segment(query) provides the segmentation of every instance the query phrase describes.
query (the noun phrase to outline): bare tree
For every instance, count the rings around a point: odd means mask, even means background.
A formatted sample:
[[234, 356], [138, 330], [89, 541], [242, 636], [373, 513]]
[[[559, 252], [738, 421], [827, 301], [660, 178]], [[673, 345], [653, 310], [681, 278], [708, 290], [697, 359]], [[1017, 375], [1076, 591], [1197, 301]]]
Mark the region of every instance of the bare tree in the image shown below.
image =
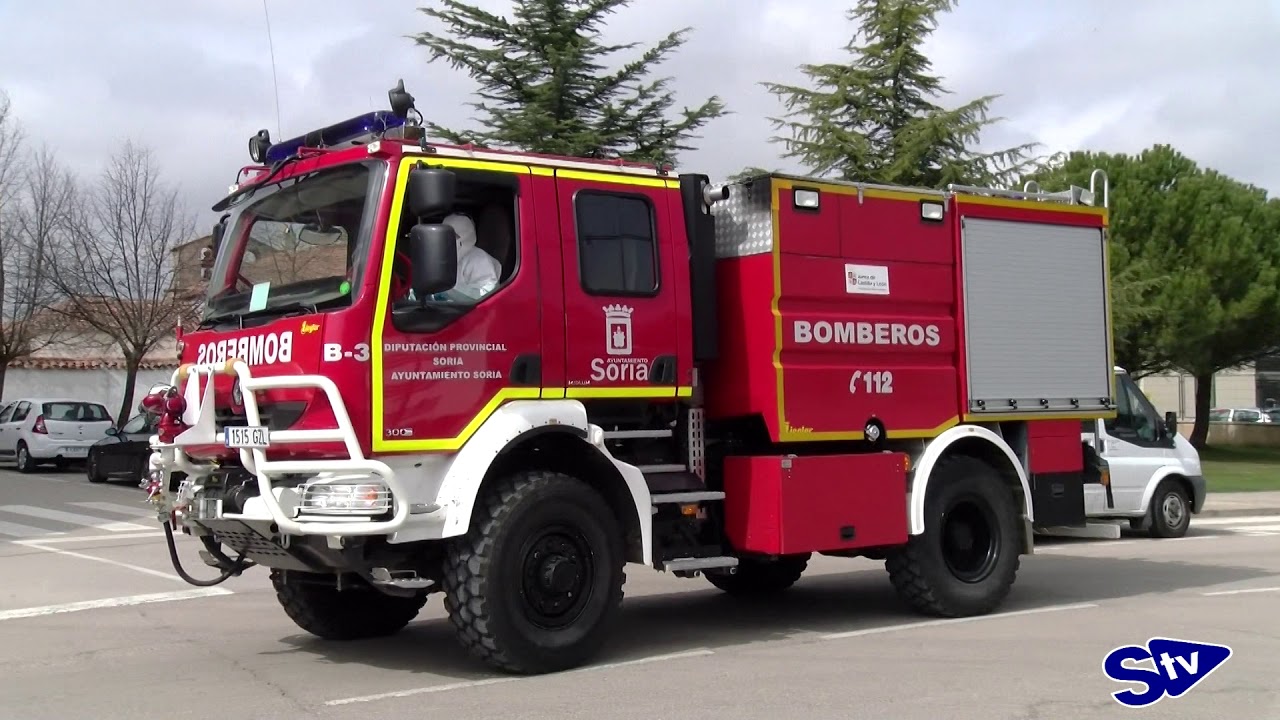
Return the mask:
[[176, 190], [161, 182], [159, 169], [150, 150], [127, 141], [94, 183], [79, 190], [64, 240], [48, 252], [55, 286], [67, 298], [54, 308], [70, 321], [110, 338], [122, 352], [127, 374], [118, 423], [129, 417], [139, 368], [145, 356], [174, 331], [180, 317], [187, 315], [189, 301], [170, 292], [175, 268], [171, 250], [194, 233], [194, 218], [181, 207]]
[[27, 153], [23, 129], [14, 117], [7, 97], [0, 92], [0, 394], [9, 364], [68, 337], [67, 327], [54, 322], [42, 310], [52, 303], [56, 292], [44, 263], [45, 250], [64, 227], [71, 200], [72, 179], [46, 147]]

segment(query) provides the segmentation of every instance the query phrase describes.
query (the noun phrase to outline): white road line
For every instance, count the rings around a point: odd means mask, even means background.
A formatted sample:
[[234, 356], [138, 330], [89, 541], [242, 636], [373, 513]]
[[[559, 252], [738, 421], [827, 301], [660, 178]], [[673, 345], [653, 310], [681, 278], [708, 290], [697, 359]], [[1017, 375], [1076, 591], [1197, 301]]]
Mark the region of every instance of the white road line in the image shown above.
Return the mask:
[[1095, 608], [1100, 606], [1094, 603], [1079, 603], [1043, 607], [1024, 610], [948, 619], [915, 622], [821, 635], [819, 640], [834, 640], [922, 628], [999, 619], [1010, 617]]
[[30, 540], [28, 541], [15, 541], [14, 544], [32, 548], [59, 555], [101, 563], [133, 570], [145, 574], [181, 582], [185, 582], [177, 575], [123, 562], [62, 549], [43, 546], [40, 541]]
[[1201, 518], [1193, 517], [1190, 524], [1194, 527], [1199, 526], [1217, 526], [1258, 524], [1267, 523], [1275, 523], [1280, 520], [1280, 515], [1255, 515], [1257, 516], [1213, 517]]
[[[413, 696], [423, 694], [437, 693], [521, 681], [535, 681], [539, 676], [505, 676], [422, 687], [376, 694], [343, 698], [324, 702], [328, 706], [334, 706]], [[671, 660], [712, 655], [715, 651], [705, 648], [680, 652], [646, 657], [633, 660], [589, 666], [567, 671], [558, 675], [605, 670]]]
[[59, 531], [51, 531], [31, 526], [4, 521], [0, 521], [0, 535], [6, 535], [16, 537], [38, 537], [54, 535], [62, 535], [66, 533]]
[[42, 544], [62, 544], [86, 542], [96, 542], [148, 538], [163, 537], [163, 531], [149, 531], [151, 532], [122, 533], [107, 535], [73, 536], [50, 538], [44, 538], [36, 542]]
[[151, 529], [138, 524], [107, 520], [99, 517], [84, 515], [29, 505], [5, 505], [0, 507], [0, 511], [52, 520], [69, 524], [90, 527], [111, 532], [145, 531]]
[[141, 503], [135, 507], [128, 506], [116, 503], [104, 502], [84, 501], [86, 502], [73, 502], [68, 504], [88, 509], [131, 516], [155, 516], [155, 510]]
[[208, 587], [189, 590], [136, 595], [9, 610], [0, 611], [0, 621], [19, 619], [105, 608], [124, 607], [146, 604], [175, 601], [233, 594], [230, 590], [218, 587]]
[[1251, 588], [1223, 591], [1207, 592], [1201, 594], [1204, 596], [1223, 596], [1243, 594], [1270, 592], [1280, 592], [1280, 587], [1265, 587], [1263, 588]]

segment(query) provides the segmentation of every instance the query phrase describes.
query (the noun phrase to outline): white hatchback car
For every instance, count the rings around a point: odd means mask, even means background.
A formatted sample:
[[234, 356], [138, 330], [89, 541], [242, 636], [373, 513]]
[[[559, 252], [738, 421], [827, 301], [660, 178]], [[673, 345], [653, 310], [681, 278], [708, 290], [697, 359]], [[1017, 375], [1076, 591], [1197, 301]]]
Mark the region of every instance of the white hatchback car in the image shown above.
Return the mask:
[[106, 437], [114, 422], [106, 408], [98, 403], [62, 398], [20, 398], [5, 405], [0, 411], [0, 458], [13, 458], [18, 470], [25, 473], [33, 472], [39, 464], [51, 462], [62, 468], [70, 462], [86, 459], [90, 446]]

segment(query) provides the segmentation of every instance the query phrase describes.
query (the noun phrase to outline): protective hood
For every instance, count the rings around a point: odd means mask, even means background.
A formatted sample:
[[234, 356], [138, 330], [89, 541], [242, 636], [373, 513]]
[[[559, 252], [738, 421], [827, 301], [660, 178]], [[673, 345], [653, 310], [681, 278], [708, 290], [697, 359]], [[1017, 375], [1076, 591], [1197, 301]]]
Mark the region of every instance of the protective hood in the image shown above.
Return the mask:
[[467, 216], [455, 213], [448, 216], [444, 219], [444, 224], [448, 225], [455, 230], [459, 257], [476, 246], [476, 231], [473, 221]]

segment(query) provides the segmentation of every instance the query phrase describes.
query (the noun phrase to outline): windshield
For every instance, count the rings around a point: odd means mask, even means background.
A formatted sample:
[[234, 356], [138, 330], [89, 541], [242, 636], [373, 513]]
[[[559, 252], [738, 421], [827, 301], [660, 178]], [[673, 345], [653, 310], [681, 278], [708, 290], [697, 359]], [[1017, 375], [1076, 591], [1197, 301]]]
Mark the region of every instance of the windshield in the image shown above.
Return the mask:
[[332, 308], [349, 305], [352, 288], [358, 287], [364, 270], [383, 166], [373, 162], [348, 165], [304, 175], [260, 188], [239, 199], [231, 213], [210, 281], [204, 318], [206, 322], [252, 313], [268, 315], [300, 307]]

